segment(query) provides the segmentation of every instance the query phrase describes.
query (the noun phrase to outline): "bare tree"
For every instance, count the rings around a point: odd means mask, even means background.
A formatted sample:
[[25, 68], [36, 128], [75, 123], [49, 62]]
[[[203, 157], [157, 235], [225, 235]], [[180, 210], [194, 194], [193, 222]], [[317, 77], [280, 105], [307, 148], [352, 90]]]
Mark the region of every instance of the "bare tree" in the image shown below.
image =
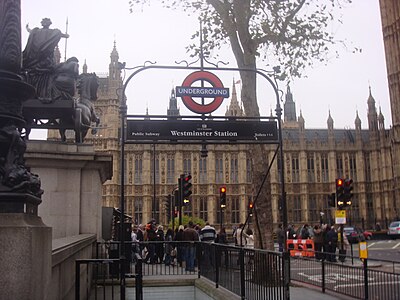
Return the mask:
[[[225, 44], [229, 44], [235, 57], [238, 68], [255, 70], [257, 66], [257, 59], [272, 61], [279, 67], [281, 73], [275, 74], [279, 80], [289, 80], [295, 77], [300, 77], [306, 68], [316, 63], [326, 63], [332, 54], [331, 46], [338, 42], [329, 30], [329, 26], [334, 21], [338, 11], [344, 5], [351, 2], [351, 0], [207, 0], [162, 0], [161, 2], [166, 8], [179, 9], [191, 13], [198, 14], [203, 25], [202, 34], [204, 42], [203, 46], [205, 51], [218, 50]], [[256, 239], [256, 246], [273, 250], [273, 241], [272, 236], [273, 230], [272, 209], [269, 185], [267, 184], [261, 193], [256, 205], [256, 221], [259, 226], [260, 231], [256, 232], [261, 239]], [[242, 84], [241, 99], [247, 116], [260, 116], [256, 93], [256, 72], [240, 71]], [[256, 191], [260, 185], [268, 166], [268, 157], [264, 147], [255, 145], [252, 149], [253, 169], [253, 182]], [[129, 0], [132, 13], [137, 5], [150, 4], [151, 0]], [[194, 55], [198, 54], [199, 49], [196, 44], [188, 45], [188, 49]], [[198, 30], [191, 38], [197, 38], [199, 34]]]

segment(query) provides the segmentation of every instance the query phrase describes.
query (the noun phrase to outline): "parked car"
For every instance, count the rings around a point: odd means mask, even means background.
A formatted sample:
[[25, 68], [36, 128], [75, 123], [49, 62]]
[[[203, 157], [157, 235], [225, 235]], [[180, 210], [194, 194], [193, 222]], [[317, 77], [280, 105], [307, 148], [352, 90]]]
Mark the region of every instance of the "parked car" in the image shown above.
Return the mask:
[[391, 223], [390, 224], [388, 228], [387, 234], [393, 239], [395, 239], [399, 237], [400, 235], [400, 221], [396, 221]]
[[[363, 231], [359, 228], [352, 226], [354, 227], [344, 227], [343, 229], [346, 236], [350, 244], [351, 243], [357, 243], [361, 241], [365, 241], [366, 238]], [[368, 236], [370, 235], [368, 234], [367, 234]], [[371, 235], [372, 237], [372, 232]]]

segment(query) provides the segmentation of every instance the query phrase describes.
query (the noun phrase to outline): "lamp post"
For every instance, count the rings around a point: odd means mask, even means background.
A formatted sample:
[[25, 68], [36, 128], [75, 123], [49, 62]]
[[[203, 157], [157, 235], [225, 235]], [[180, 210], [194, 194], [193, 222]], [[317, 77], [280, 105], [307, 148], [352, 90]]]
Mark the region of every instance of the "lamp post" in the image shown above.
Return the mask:
[[[51, 280], [51, 228], [46, 226], [38, 215], [38, 206], [41, 202], [42, 189], [39, 177], [28, 170], [25, 165], [24, 156], [27, 146], [22, 131], [25, 126], [25, 122], [22, 116], [22, 103], [35, 95], [35, 89], [21, 78], [21, 9], [20, 0], [1, 0], [0, 5], [0, 127], [0, 250], [3, 259], [0, 260], [0, 269], [4, 271], [0, 274], [1, 298], [14, 299], [46, 299], [48, 294], [48, 284]], [[41, 274], [40, 278], [33, 274]], [[21, 280], [21, 278], [29, 278], [29, 280]]]

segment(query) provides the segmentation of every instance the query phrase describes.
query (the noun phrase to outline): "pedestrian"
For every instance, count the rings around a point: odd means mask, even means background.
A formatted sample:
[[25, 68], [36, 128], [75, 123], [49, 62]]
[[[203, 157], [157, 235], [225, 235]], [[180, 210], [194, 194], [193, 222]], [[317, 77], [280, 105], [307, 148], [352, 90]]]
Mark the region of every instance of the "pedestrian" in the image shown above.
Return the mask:
[[183, 234], [183, 241], [186, 242], [185, 245], [185, 257], [186, 265], [185, 270], [189, 272], [194, 272], [195, 268], [194, 263], [195, 263], [196, 243], [194, 243], [199, 241], [199, 236], [197, 232], [194, 228], [194, 225], [192, 221], [189, 221], [188, 226], [188, 227], [184, 229]]
[[144, 243], [144, 232], [145, 228], [143, 224], [139, 224], [138, 228], [137, 226], [137, 230], [136, 234], [137, 236], [136, 238], [138, 242], [139, 250], [139, 254], [140, 254], [142, 258], [146, 256], [143, 255], [143, 252], [145, 247], [143, 241]]
[[327, 242], [327, 260], [331, 262], [337, 262], [336, 257], [336, 252], [338, 237], [337, 233], [334, 227], [334, 226], [330, 227], [327, 227], [327, 232], [326, 236]]
[[235, 245], [242, 247], [245, 246], [246, 242], [246, 235], [243, 229], [244, 225], [242, 222], [236, 230], [235, 235]]
[[292, 239], [296, 238], [296, 234], [294, 228], [292, 224], [289, 224], [287, 230], [287, 239]]
[[280, 223], [276, 232], [278, 246], [279, 252], [283, 252], [284, 246], [285, 237], [285, 233], [283, 229], [283, 225], [281, 224]]
[[168, 265], [173, 264], [173, 258], [172, 254], [174, 247], [172, 242], [173, 240], [173, 232], [171, 228], [168, 228], [165, 235], [165, 258], [164, 262], [166, 266], [170, 266]]
[[202, 255], [203, 263], [210, 263], [212, 267], [213, 266], [214, 266], [215, 257], [213, 247], [212, 249], [210, 243], [214, 243], [217, 236], [215, 228], [211, 226], [207, 221], [206, 224], [200, 231], [199, 236], [201, 241], [205, 243], [206, 244], [202, 244]]
[[[216, 243], [222, 244], [226, 244], [228, 243], [226, 231], [224, 227], [222, 227], [217, 235], [215, 242]], [[224, 256], [224, 259], [225, 267], [228, 267], [228, 262], [229, 260], [228, 256], [228, 252], [227, 248], [223, 246], [219, 246], [221, 250], [219, 253], [220, 253], [219, 259], [220, 263], [222, 260], [222, 256]], [[221, 263], [220, 264], [221, 266]]]
[[175, 235], [174, 240], [174, 241], [178, 242], [176, 243], [177, 255], [177, 263], [181, 268], [185, 259], [184, 254], [184, 249], [183, 238], [184, 226], [180, 224]]
[[146, 226], [145, 235], [144, 233], [144, 238], [147, 243], [146, 246], [147, 250], [147, 254], [144, 261], [146, 263], [154, 264], [155, 263], [157, 258], [156, 257], [155, 249], [156, 247], [155, 243], [157, 240], [157, 235], [155, 231], [155, 226], [153, 222], [149, 222]]
[[309, 227], [308, 229], [308, 224], [306, 224], [308, 223], [304, 224], [301, 230], [300, 234], [300, 238], [303, 239], [308, 239], [310, 238]]
[[313, 240], [314, 244], [315, 258], [322, 261], [323, 257], [322, 249], [323, 245], [323, 234], [321, 226], [317, 224], [317, 225], [314, 226], [314, 233]]
[[[341, 228], [339, 228], [338, 231], [338, 238], [339, 244], [338, 242], [339, 254], [339, 259], [342, 263], [345, 262], [346, 258], [347, 251], [350, 247], [350, 246], [349, 242], [345, 233], [343, 231], [343, 235], [341, 233]], [[342, 246], [341, 239], [343, 237], [343, 244]]]
[[136, 225], [134, 225], [131, 233], [132, 249], [132, 260], [135, 260], [136, 254], [137, 253], [139, 253], [139, 246], [137, 238], [137, 232], [138, 230]]
[[164, 259], [164, 239], [165, 241], [163, 227], [164, 226], [160, 225], [157, 227], [156, 236], [157, 234], [156, 241], [157, 241], [156, 246], [156, 262], [159, 263], [163, 263]]
[[249, 248], [254, 248], [254, 237], [252, 229], [248, 228], [247, 229], [245, 235], [246, 233], [246, 247]]
[[226, 231], [224, 227], [222, 227], [217, 235], [217, 236], [215, 240], [216, 243], [224, 244], [228, 244], [227, 237]]
[[[254, 249], [254, 237], [252, 229], [248, 228], [247, 228], [245, 233], [246, 235], [246, 243], [245, 247], [247, 248]], [[249, 266], [253, 265], [254, 261], [254, 251], [247, 251], [246, 250], [245, 255], [248, 255], [248, 259], [247, 263]]]
[[199, 234], [200, 236], [200, 240], [203, 242], [212, 243], [210, 242], [215, 242], [215, 240], [217, 236], [215, 228], [213, 227], [207, 222], [204, 228], [201, 229]]

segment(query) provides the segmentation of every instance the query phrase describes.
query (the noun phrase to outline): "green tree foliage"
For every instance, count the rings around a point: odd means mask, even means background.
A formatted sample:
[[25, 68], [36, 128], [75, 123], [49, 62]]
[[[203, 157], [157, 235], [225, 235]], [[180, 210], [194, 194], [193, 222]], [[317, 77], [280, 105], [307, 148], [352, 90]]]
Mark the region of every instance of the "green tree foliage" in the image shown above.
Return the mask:
[[[193, 217], [183, 214], [182, 217], [182, 225], [187, 225], [191, 220], [193, 223], [194, 224], [200, 224], [201, 227], [204, 227], [205, 223], [206, 222], [202, 219], [197, 217]], [[178, 228], [179, 224], [179, 218], [174, 218], [174, 227], [177, 228]], [[172, 227], [172, 220], [169, 224], [169, 227], [173, 228]]]

